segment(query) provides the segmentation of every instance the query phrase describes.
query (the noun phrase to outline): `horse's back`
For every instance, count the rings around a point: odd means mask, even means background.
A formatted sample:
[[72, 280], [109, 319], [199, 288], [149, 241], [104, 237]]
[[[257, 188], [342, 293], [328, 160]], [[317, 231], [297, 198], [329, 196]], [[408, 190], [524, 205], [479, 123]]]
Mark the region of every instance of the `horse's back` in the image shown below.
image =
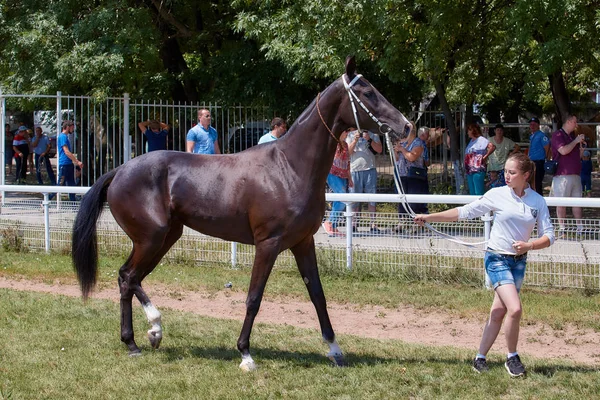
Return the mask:
[[147, 225], [146, 229], [164, 227], [177, 222], [203, 233], [228, 240], [251, 244], [284, 228], [290, 221], [301, 217], [301, 193], [290, 190], [290, 171], [286, 170], [284, 161], [279, 158], [276, 147], [270, 146], [261, 146], [235, 155], [201, 155], [171, 151], [157, 151], [135, 158], [120, 168], [109, 189], [107, 198], [113, 215], [128, 234], [126, 226], [141, 225], [136, 231], [143, 231], [143, 225]]

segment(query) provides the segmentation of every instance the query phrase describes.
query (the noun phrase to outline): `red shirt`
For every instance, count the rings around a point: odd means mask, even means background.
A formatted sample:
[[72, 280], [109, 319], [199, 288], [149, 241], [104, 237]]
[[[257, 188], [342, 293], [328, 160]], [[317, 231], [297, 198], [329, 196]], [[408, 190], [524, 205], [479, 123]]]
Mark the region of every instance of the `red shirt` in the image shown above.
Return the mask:
[[348, 145], [345, 143], [340, 143], [337, 147], [332, 166], [330, 170], [330, 174], [337, 176], [343, 179], [348, 179], [350, 172], [350, 159], [348, 149]]

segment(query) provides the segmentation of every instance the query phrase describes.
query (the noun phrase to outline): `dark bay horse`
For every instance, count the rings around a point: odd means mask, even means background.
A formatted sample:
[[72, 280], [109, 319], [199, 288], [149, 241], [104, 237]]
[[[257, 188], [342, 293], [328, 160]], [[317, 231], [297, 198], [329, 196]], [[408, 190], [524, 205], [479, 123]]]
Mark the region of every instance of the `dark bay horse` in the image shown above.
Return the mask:
[[323, 338], [330, 348], [328, 355], [337, 365], [344, 365], [343, 355], [336, 341], [327, 311], [325, 298], [318, 272], [313, 235], [317, 232], [325, 212], [325, 185], [341, 132], [358, 123], [362, 128], [377, 132], [387, 131], [396, 136], [402, 134], [410, 122], [368, 82], [355, 73], [354, 58], [346, 60], [346, 72], [319, 95], [300, 116], [286, 135], [277, 141], [253, 147], [241, 153], [229, 155], [202, 155], [170, 151], [156, 151], [136, 158], [102, 176], [83, 198], [73, 229], [72, 257], [84, 298], [89, 295], [96, 282], [98, 252], [96, 234], [97, 221], [106, 200], [116, 221], [133, 242], [133, 250], [119, 271], [121, 318], [121, 338], [132, 355], [141, 353], [134, 339], [132, 316], [132, 299], [135, 294], [142, 305], [151, 326], [147, 336], [153, 348], [158, 348], [162, 338], [161, 315], [142, 288], [141, 282], [156, 266], [171, 247], [181, 237], [184, 225], [205, 234], [236, 242], [255, 245], [256, 251], [246, 303], [246, 315], [237, 345], [242, 357], [240, 368], [250, 370], [257, 368], [249, 352], [249, 340], [254, 320], [258, 312], [267, 280], [278, 255], [286, 249], [291, 249], [318, 316]]

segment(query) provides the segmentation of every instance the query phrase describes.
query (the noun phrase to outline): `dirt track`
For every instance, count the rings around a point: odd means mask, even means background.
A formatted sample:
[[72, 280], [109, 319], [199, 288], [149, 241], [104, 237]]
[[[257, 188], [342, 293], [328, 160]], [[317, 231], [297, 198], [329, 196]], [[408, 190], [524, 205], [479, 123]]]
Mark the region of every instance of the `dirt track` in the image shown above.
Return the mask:
[[[405, 306], [392, 310], [376, 306], [355, 306], [330, 303], [328, 307], [335, 333], [371, 338], [400, 340], [406, 342], [437, 346], [450, 346], [468, 349], [474, 353], [478, 345], [484, 321], [472, 319], [458, 319], [448, 314], [436, 312], [426, 312]], [[561, 330], [554, 330], [550, 326], [539, 324], [521, 327], [520, 350], [522, 354], [538, 358], [565, 359], [600, 367], [600, 332], [568, 326]], [[146, 289], [155, 306], [162, 310], [169, 308], [216, 318], [243, 320], [245, 312], [245, 294], [233, 292], [225, 289], [215, 294], [179, 291], [175, 298], [169, 294], [169, 289], [148, 285]], [[290, 325], [318, 330], [318, 321], [312, 304], [294, 299], [264, 299], [256, 322]], [[60, 284], [47, 284], [29, 281], [0, 278], [0, 288], [56, 294], [79, 297], [81, 292], [76, 285]], [[118, 301], [118, 292], [114, 289], [95, 292], [93, 298]], [[492, 351], [502, 353], [506, 351], [502, 332]]]

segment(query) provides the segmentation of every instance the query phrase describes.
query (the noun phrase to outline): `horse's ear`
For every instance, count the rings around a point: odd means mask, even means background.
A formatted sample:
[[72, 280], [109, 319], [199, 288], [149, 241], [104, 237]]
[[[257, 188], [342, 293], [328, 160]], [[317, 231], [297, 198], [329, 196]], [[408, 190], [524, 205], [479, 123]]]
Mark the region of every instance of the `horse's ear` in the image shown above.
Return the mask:
[[355, 75], [356, 69], [355, 56], [348, 56], [346, 59], [346, 64], [345, 62], [346, 68], [346, 74], [351, 80], [354, 75]]

